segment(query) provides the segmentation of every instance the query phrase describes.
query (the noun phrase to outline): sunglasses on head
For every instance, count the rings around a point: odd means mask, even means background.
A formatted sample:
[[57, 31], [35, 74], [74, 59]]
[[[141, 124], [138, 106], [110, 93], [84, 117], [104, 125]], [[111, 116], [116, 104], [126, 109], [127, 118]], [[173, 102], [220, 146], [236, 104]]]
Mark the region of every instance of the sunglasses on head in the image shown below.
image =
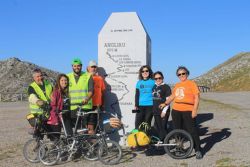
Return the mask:
[[177, 74], [177, 76], [187, 75], [185, 74], [187, 73], [181, 73]]
[[159, 78], [153, 78], [156, 80], [162, 80], [162, 77], [157, 77]]
[[91, 66], [91, 68], [97, 68], [97, 66]]
[[143, 70], [142, 73], [147, 72], [149, 72], [149, 70]]

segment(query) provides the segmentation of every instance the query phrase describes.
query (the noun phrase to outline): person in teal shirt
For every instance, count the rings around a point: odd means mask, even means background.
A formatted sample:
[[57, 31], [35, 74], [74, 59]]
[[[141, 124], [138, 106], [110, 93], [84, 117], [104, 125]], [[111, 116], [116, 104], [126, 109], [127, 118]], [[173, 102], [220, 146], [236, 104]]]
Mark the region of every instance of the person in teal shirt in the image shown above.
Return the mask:
[[146, 65], [145, 65], [141, 67], [139, 71], [139, 77], [138, 75], [139, 80], [136, 85], [135, 102], [135, 110], [137, 110], [135, 121], [135, 128], [138, 129], [140, 124], [143, 122], [147, 122], [150, 126], [151, 125], [152, 117], [153, 117], [152, 110], [153, 104], [152, 89], [155, 83], [153, 79], [152, 80], [153, 74], [153, 72], [150, 66]]

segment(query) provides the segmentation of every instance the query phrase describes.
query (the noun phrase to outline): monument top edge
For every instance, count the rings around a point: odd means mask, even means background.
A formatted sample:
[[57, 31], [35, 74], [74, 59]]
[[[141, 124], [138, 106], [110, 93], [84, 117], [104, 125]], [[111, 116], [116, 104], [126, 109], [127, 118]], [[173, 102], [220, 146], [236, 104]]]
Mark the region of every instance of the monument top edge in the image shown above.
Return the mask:
[[123, 32], [119, 34], [121, 35], [125, 32], [127, 32], [148, 35], [146, 29], [145, 29], [141, 20], [137, 14], [136, 12], [114, 12], [113, 11], [99, 33], [98, 36], [105, 34], [109, 34], [112, 32], [118, 32], [116, 33]]

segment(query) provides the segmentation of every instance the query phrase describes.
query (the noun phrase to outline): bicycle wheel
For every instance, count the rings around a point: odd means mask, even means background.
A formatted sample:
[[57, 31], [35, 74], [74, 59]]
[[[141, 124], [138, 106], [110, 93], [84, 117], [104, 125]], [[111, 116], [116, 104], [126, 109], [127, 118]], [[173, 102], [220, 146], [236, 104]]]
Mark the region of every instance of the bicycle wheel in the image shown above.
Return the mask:
[[88, 160], [93, 161], [98, 160], [98, 152], [99, 146], [98, 139], [92, 139], [92, 141], [85, 141], [82, 145], [82, 149], [83, 157]]
[[171, 157], [175, 159], [183, 159], [188, 157], [191, 153], [193, 149], [194, 144], [191, 135], [187, 132], [183, 130], [179, 129], [176, 129], [172, 131], [165, 137], [164, 142], [164, 144], [168, 144], [168, 146], [164, 146], [164, 148], [167, 154]]
[[38, 155], [38, 151], [40, 146], [43, 142], [43, 141], [36, 138], [34, 138], [29, 140], [25, 143], [25, 144], [23, 148], [23, 154], [26, 160], [32, 163], [36, 163], [40, 162]]
[[60, 151], [59, 146], [52, 142], [49, 142], [42, 144], [39, 149], [39, 158], [41, 162], [45, 165], [55, 165], [58, 161], [60, 157]]
[[101, 144], [98, 150], [98, 157], [101, 162], [106, 165], [113, 165], [119, 163], [120, 160], [122, 156], [122, 150], [120, 146], [117, 142], [110, 140], [106, 140], [105, 142]]

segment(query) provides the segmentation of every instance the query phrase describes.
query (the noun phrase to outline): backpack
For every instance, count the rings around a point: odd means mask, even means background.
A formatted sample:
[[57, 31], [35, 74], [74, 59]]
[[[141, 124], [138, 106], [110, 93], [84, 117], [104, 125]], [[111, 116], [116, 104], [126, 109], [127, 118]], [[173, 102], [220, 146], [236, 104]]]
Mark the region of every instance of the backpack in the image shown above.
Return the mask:
[[129, 135], [128, 134], [127, 140], [128, 146], [131, 147], [145, 146], [149, 144], [151, 140], [147, 135], [146, 133], [139, 131], [138, 132], [132, 133]]

